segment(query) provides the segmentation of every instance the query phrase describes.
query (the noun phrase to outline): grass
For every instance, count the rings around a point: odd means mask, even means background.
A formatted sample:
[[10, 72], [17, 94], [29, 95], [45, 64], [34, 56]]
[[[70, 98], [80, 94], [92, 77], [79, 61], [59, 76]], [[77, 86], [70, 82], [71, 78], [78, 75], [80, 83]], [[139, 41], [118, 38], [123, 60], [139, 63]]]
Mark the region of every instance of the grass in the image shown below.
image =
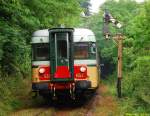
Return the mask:
[[15, 77], [11, 76], [13, 77], [1, 78], [0, 83], [0, 94], [1, 92], [0, 97], [0, 115], [3, 116], [8, 115], [9, 112], [10, 114], [10, 112], [20, 108], [21, 107], [23, 107], [23, 103], [20, 98], [23, 96], [25, 96], [25, 95], [28, 91], [27, 89], [30, 87], [26, 88], [25, 87], [26, 83], [24, 82], [29, 79], [24, 80], [20, 77]]
[[[117, 92], [116, 90], [117, 76], [114, 74], [107, 77], [107, 78], [102, 80], [103, 83], [108, 87], [108, 91], [110, 92], [106, 93], [110, 95], [110, 96], [114, 96], [117, 101], [118, 105], [119, 105], [119, 109], [121, 113], [121, 115], [125, 115], [129, 116], [127, 115], [143, 116], [150, 116], [149, 114], [150, 114], [149, 110], [147, 106], [142, 105], [142, 101], [141, 103], [137, 102], [137, 100], [136, 96], [132, 95], [133, 96], [128, 96], [124, 94], [125, 92], [124, 87], [122, 87], [122, 98], [118, 99], [120, 98], [117, 98]], [[126, 86], [124, 85], [125, 81], [122, 81], [122, 86]]]
[[117, 87], [116, 89], [117, 81], [117, 77], [114, 73], [113, 75], [111, 75], [104, 79], [102, 79], [102, 83], [108, 87], [108, 91], [107, 94], [111, 94], [109, 95], [116, 97], [117, 95], [116, 91]]

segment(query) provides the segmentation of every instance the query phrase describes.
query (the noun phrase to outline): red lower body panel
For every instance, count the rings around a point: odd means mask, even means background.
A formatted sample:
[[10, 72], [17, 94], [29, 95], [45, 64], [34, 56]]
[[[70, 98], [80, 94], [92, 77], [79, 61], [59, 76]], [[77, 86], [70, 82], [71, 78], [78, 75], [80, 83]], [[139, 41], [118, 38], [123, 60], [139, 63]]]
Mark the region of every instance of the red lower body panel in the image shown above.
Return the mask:
[[[51, 83], [50, 68], [50, 66], [40, 66], [37, 68], [41, 69], [39, 68], [44, 68], [45, 70], [45, 72], [41, 74], [38, 72], [36, 72], [40, 74], [38, 74], [39, 78], [39, 82], [37, 83], [41, 83], [45, 82], [48, 83], [48, 89], [52, 89], [50, 88], [55, 87], [55, 89], [61, 89], [59, 90], [68, 89], [73, 85], [74, 85], [75, 81], [78, 81], [87, 80], [87, 70], [84, 71], [86, 72], [81, 72], [80, 69], [82, 67], [88, 68], [87, 67], [86, 65], [75, 65], [74, 68], [74, 82], [66, 82], [60, 83], [62, 82], [58, 83], [60, 82], [55, 83]], [[56, 68], [56, 72], [54, 74], [54, 78], [59, 79], [64, 79], [64, 80], [68, 78], [71, 78], [71, 73], [68, 67], [69, 66], [59, 66]]]
[[71, 74], [70, 74], [68, 66], [58, 66], [56, 69], [56, 71], [54, 75], [54, 78], [59, 78], [63, 79], [67, 78], [71, 78]]

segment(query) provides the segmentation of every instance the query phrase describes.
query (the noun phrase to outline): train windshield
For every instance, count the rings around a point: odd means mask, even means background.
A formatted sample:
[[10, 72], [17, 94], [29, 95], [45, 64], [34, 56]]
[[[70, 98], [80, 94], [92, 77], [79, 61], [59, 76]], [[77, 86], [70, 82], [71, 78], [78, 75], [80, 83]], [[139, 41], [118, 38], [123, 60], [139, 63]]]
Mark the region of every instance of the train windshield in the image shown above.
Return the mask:
[[67, 43], [68, 39], [68, 34], [66, 33], [58, 33], [56, 34], [57, 42], [57, 57], [60, 58], [67, 58], [68, 52], [67, 45], [68, 47]]
[[77, 59], [87, 59], [89, 56], [88, 50], [89, 46], [88, 43], [76, 43], [74, 46], [74, 58]]
[[33, 44], [32, 47], [33, 45], [32, 50], [32, 60], [38, 61], [45, 60], [49, 60], [49, 44], [47, 43], [43, 43], [41, 44]]
[[57, 54], [59, 58], [67, 58], [67, 41], [63, 40], [59, 40], [58, 42], [57, 40]]

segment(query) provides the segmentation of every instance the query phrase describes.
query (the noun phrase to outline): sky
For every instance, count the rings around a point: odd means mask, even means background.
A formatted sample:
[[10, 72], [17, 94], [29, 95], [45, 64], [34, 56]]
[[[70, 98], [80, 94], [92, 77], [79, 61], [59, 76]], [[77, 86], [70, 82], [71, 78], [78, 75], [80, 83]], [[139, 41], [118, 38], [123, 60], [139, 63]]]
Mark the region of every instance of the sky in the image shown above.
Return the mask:
[[[91, 7], [91, 12], [96, 13], [98, 12], [100, 4], [101, 5], [102, 4], [107, 0], [91, 0], [90, 2], [92, 6]], [[138, 2], [143, 2], [145, 0], [135, 0]]]

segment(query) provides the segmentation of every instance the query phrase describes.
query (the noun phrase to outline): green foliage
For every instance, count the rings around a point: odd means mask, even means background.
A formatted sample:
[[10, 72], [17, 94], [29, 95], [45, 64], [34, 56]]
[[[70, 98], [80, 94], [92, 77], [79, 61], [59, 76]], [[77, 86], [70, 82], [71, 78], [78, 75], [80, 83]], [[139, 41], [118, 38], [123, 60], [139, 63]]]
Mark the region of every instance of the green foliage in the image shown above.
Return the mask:
[[[114, 43], [113, 41], [109, 40], [105, 40], [105, 38], [103, 36], [103, 30], [102, 32], [103, 26], [103, 14], [105, 9], [108, 9], [111, 14], [121, 22], [123, 22], [123, 30], [118, 30], [112, 25], [110, 25], [110, 31], [112, 36], [114, 36], [116, 33], [121, 32], [125, 33], [125, 35], [127, 35], [126, 30], [128, 24], [130, 20], [131, 19], [138, 14], [137, 10], [137, 6], [139, 6], [135, 1], [127, 0], [122, 0], [117, 2], [114, 0], [109, 0], [105, 2], [101, 7], [99, 14], [95, 14], [95, 15], [87, 19], [83, 19], [84, 21], [84, 23], [80, 26], [84, 26], [93, 30], [96, 36], [97, 40], [97, 44], [99, 47], [99, 52], [101, 55], [101, 63], [103, 63], [105, 65], [104, 68], [105, 71], [102, 70], [102, 72], [104, 75], [108, 75], [113, 72], [116, 68], [117, 60], [117, 48]], [[129, 42], [126, 42], [126, 46], [128, 43]], [[131, 41], [130, 43], [132, 43]]]
[[[149, 92], [150, 84], [150, 42], [149, 38], [150, 36], [150, 2], [148, 1], [142, 4], [137, 4], [135, 1], [131, 0], [119, 0], [118, 2], [114, 0], [107, 0], [101, 7], [99, 14], [97, 14], [87, 19], [83, 19], [85, 23], [81, 24], [91, 29], [95, 32], [98, 42], [99, 50], [101, 54], [101, 60], [105, 65], [105, 70], [107, 70], [101, 73], [107, 72], [105, 73], [109, 74], [111, 72], [115, 71], [114, 75], [116, 75], [117, 70], [116, 72], [117, 56], [117, 51], [116, 47], [112, 41], [110, 40], [104, 40], [102, 32], [103, 23], [102, 18], [103, 20], [103, 12], [106, 8], [112, 15], [112, 16], [119, 20], [123, 25], [123, 30], [120, 30], [114, 29], [113, 25], [110, 25], [110, 31], [113, 36], [116, 32], [120, 32], [124, 34], [123, 50], [123, 89], [122, 89], [124, 97], [127, 98], [122, 100], [121, 104], [126, 105], [124, 106], [121, 105], [123, 109], [122, 108], [123, 112], [150, 112], [149, 110], [150, 104], [150, 96]], [[111, 78], [116, 78], [116, 76], [110, 76], [108, 77]], [[114, 67], [114, 69], [113, 70], [108, 70], [112, 67]], [[112, 87], [112, 82], [108, 81], [111, 83], [110, 85]], [[107, 79], [110, 80], [112, 79]]]
[[[144, 5], [139, 8], [139, 15], [138, 15], [132, 19], [129, 23], [130, 25], [126, 28], [128, 33], [128, 37], [131, 38], [132, 42], [132, 47], [130, 46], [126, 47], [130, 52], [125, 51], [126, 56], [127, 54], [125, 61], [126, 62], [128, 62], [131, 66], [132, 67], [128, 67], [127, 72], [128, 70], [128, 74], [126, 74], [127, 76], [124, 81], [124, 88], [125, 94], [126, 96], [130, 96], [137, 101], [134, 103], [136, 104], [136, 108], [142, 108], [144, 107], [146, 111], [150, 112], [147, 108], [150, 107], [150, 95], [148, 91], [149, 91], [150, 85], [150, 71], [149, 73], [150, 67], [150, 51], [149, 47], [150, 43], [149, 38], [150, 35], [149, 30], [149, 10], [150, 2], [146, 2]], [[126, 63], [126, 67], [128, 64]]]
[[1, 0], [0, 3], [0, 31], [1, 29], [0, 35], [1, 39], [0, 50], [0, 56], [1, 64], [0, 62], [1, 71], [2, 73], [10, 75], [17, 72], [24, 74], [23, 75], [28, 73], [30, 64], [30, 51], [29, 46], [31, 35], [32, 32], [40, 28], [45, 28], [56, 27], [60, 25], [61, 24], [63, 24], [67, 26], [72, 26], [76, 25], [79, 21], [79, 18], [81, 10], [79, 2], [81, 1], [68, 0], [68, 2], [60, 0], [8, 0]]
[[91, 3], [90, 5], [90, 0], [84, 0], [80, 1], [81, 8], [82, 7], [84, 10], [84, 12], [86, 16], [90, 16], [91, 14], [90, 9]]
[[26, 90], [27, 89], [22, 89], [24, 84], [23, 83], [23, 78], [29, 79], [31, 71], [31, 56], [30, 41], [32, 34], [35, 30], [46, 28], [58, 27], [62, 24], [68, 27], [70, 27], [74, 26], [78, 24], [80, 20], [80, 14], [82, 10], [81, 6], [80, 8], [80, 3], [84, 1], [82, 0], [77, 0], [79, 1], [73, 0], [0, 0], [0, 56], [0, 93], [4, 93], [0, 95], [0, 115], [10, 110], [18, 108], [21, 104], [17, 96], [19, 96], [18, 94], [22, 95]]
[[[3, 116], [8, 115], [6, 114], [13, 110], [20, 107], [21, 105], [22, 107], [22, 102], [17, 99], [17, 97], [22, 95], [24, 92], [20, 89], [24, 87], [24, 84], [21, 78], [7, 77], [8, 78], [4, 78], [0, 80], [0, 93], [1, 91], [0, 98], [0, 115], [5, 115]], [[18, 95], [19, 94], [21, 95]]]
[[[30, 73], [30, 50], [30, 40], [32, 32], [38, 29], [46, 28], [57, 27], [62, 24], [69, 27], [79, 25], [80, 20], [80, 14], [83, 8], [89, 16], [89, 0], [23, 0], [0, 0], [0, 55], [0, 94], [0, 103], [0, 110], [1, 114], [5, 114], [5, 111], [9, 111], [22, 105], [22, 103], [15, 98], [23, 91], [23, 85], [21, 77], [26, 78]], [[86, 27], [93, 30], [97, 38], [97, 44], [99, 47], [99, 52], [102, 58], [102, 62], [106, 65], [106, 74], [112, 73], [116, 68], [117, 60], [117, 51], [116, 47], [113, 42], [114, 41], [104, 39], [102, 31], [103, 23], [103, 13], [104, 9], [108, 9], [114, 17], [123, 22], [123, 30], [114, 29], [113, 25], [109, 26], [113, 36], [117, 32], [121, 32], [125, 35], [123, 57], [123, 68], [124, 72], [123, 81], [123, 95], [129, 99], [123, 99], [123, 105], [124, 103], [123, 111], [128, 112], [150, 112], [148, 109], [150, 106], [150, 96], [149, 92], [150, 84], [150, 47], [149, 49], [150, 43], [149, 39], [150, 35], [150, 2], [148, 1], [143, 4], [138, 4], [132, 0], [121, 0], [117, 2], [114, 0], [107, 0], [101, 8], [100, 13], [90, 17], [82, 19], [83, 24], [80, 24], [81, 27]], [[80, 4], [82, 7], [81, 9]]]

